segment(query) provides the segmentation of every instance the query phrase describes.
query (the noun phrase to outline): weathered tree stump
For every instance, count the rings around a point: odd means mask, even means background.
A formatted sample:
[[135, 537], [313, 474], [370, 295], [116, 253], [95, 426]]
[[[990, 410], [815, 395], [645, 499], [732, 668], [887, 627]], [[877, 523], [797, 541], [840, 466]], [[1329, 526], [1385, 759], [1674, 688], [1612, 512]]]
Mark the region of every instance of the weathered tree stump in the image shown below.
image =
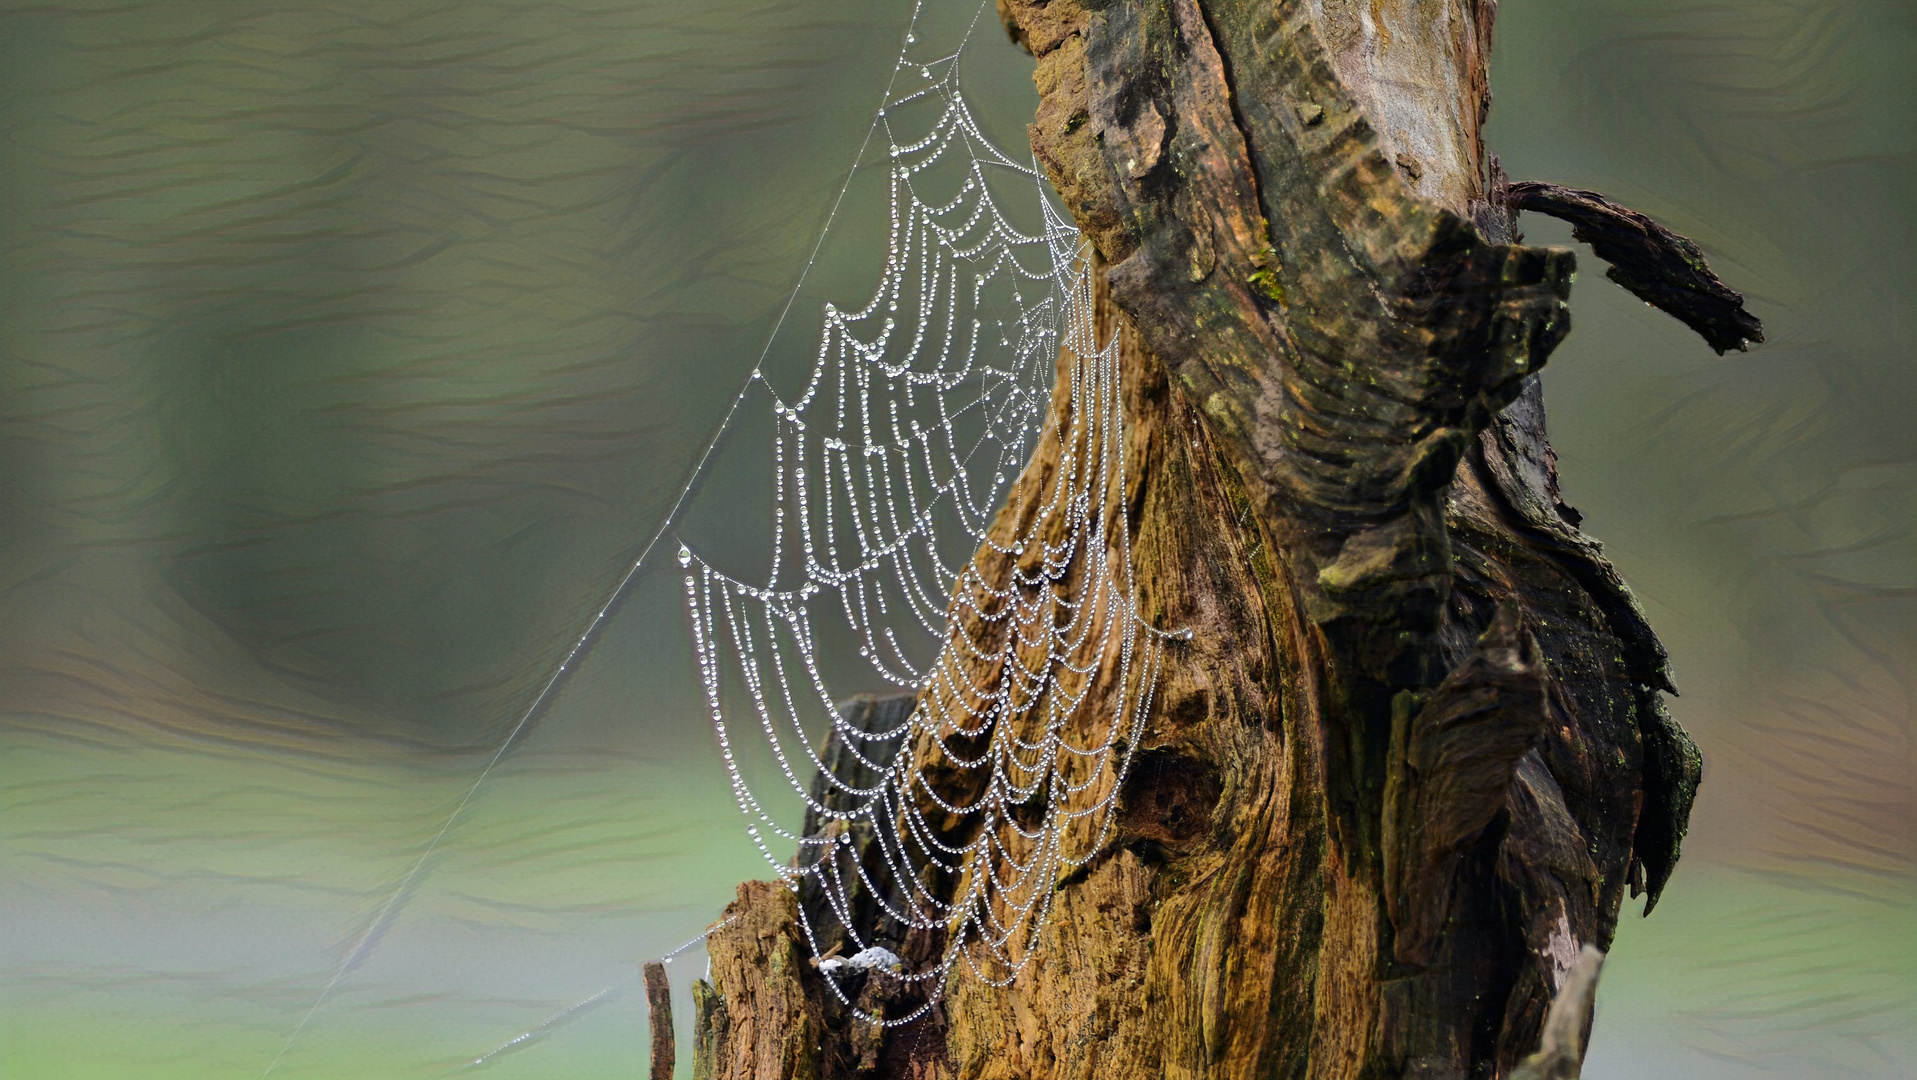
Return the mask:
[[[803, 897], [778, 884], [746, 883], [711, 941], [712, 983], [696, 996], [697, 1075], [738, 1080], [833, 1078], [1489, 1077], [1510, 1075], [1539, 1046], [1549, 1010], [1587, 948], [1608, 948], [1626, 891], [1656, 899], [1672, 872], [1700, 771], [1698, 750], [1662, 707], [1667, 657], [1626, 588], [1560, 497], [1536, 373], [1566, 331], [1572, 254], [1514, 244], [1516, 205], [1566, 214], [1619, 266], [1615, 276], [1696, 326], [1719, 351], [1762, 338], [1757, 324], [1684, 241], [1589, 193], [1505, 184], [1480, 141], [1494, 0], [998, 0], [1008, 31], [1038, 59], [1033, 149], [1095, 250], [1102, 271], [1101, 318], [1122, 340], [1128, 489], [1107, 492], [1112, 512], [1128, 514], [1136, 595], [1154, 625], [1194, 631], [1170, 651], [1109, 843], [1083, 872], [1063, 878], [1041, 952], [1008, 991], [957, 981], [929, 1019], [889, 1031], [855, 1020], [823, 987], [794, 922]], [[1552, 1028], [1552, 1076], [1580, 1053], [1589, 982], [1573, 987]], [[912, 964], [936, 962], [943, 942], [865, 924]], [[902, 1012], [873, 979], [858, 1004], [884, 1016]], [[1045, 443], [1026, 472], [1037, 491], [1059, 446]], [[974, 564], [1004, 582], [1011, 566], [986, 548]]]

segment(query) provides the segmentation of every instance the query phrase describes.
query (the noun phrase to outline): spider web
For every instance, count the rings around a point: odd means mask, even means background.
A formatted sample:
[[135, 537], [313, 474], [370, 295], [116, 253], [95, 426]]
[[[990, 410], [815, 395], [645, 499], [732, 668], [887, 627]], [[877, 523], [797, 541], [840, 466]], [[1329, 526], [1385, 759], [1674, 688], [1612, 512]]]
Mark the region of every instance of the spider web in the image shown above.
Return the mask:
[[[682, 513], [747, 399], [766, 394], [774, 410], [772, 560], [763, 574], [730, 573], [682, 543], [679, 550], [699, 672], [732, 787], [759, 849], [793, 890], [822, 901], [830, 918], [874, 976], [919, 988], [921, 1004], [900, 1017], [872, 1016], [851, 1003], [835, 976], [824, 981], [862, 1019], [894, 1027], [932, 1010], [960, 962], [985, 983], [1008, 986], [1032, 958], [1059, 880], [1099, 850], [1150, 704], [1163, 644], [1174, 637], [1140, 620], [1131, 582], [1117, 338], [1099, 343], [1088, 250], [1036, 167], [993, 146], [959, 88], [960, 61], [991, 4], [932, 12], [919, 0], [867, 143], [882, 135], [890, 198], [887, 254], [878, 286], [858, 309], [826, 305], [819, 345], [800, 390], [782, 397], [759, 368], [733, 400], [665, 519], [340, 961], [260, 1076], [270, 1078], [347, 976], [372, 950], [481, 787], [564, 686]], [[849, 633], [868, 672], [914, 696], [911, 710], [892, 726], [859, 727], [842, 714], [821, 667], [824, 639]], [[742, 712], [819, 828], [794, 834], [753, 791], [734, 739]], [[894, 943], [916, 930], [943, 938], [939, 958], [912, 970], [857, 929], [856, 904], [875, 903]], [[482, 1065], [616, 991], [610, 987], [468, 1064]], [[868, 785], [825, 766], [807, 731], [825, 730]], [[805, 934], [830, 971], [808, 904], [800, 904]], [[1036, 208], [1037, 227], [1018, 227], [1014, 205]], [[703, 942], [710, 930], [660, 958], [665, 961]], [[851, 182], [826, 220], [830, 233]], [[820, 798], [801, 777], [820, 776]]]
[[[1042, 173], [991, 144], [959, 87], [959, 64], [985, 9], [981, 5], [952, 49], [924, 46], [921, 2], [876, 121], [889, 182], [888, 254], [877, 287], [858, 308], [825, 304], [818, 349], [802, 386], [784, 396], [756, 369], [746, 391], [768, 396], [775, 419], [770, 568], [762, 574], [730, 573], [684, 543], [678, 551], [700, 675], [728, 775], [754, 842], [802, 902], [802, 928], [828, 973], [844, 969], [821, 948], [818, 901], [858, 967], [919, 988], [922, 1004], [899, 1017], [860, 1016], [889, 1026], [911, 1022], [934, 1006], [960, 962], [986, 983], [1008, 985], [1032, 958], [1059, 880], [1098, 851], [1149, 707], [1165, 634], [1140, 620], [1131, 585], [1117, 336], [1099, 343], [1085, 242], [1051, 200]], [[855, 641], [862, 666], [915, 699], [906, 715], [868, 730], [843, 714], [821, 668], [821, 640], [834, 634]], [[754, 788], [740, 759], [750, 739], [806, 804], [811, 830], [793, 833]], [[858, 905], [875, 908], [891, 943], [916, 930], [944, 938], [940, 958], [914, 971], [855, 924]], [[809, 732], [824, 730], [856, 768], [834, 770]], [[1029, 198], [1041, 225], [1022, 232], [1007, 207]], [[824, 980], [848, 1007], [854, 1004], [835, 976]]]

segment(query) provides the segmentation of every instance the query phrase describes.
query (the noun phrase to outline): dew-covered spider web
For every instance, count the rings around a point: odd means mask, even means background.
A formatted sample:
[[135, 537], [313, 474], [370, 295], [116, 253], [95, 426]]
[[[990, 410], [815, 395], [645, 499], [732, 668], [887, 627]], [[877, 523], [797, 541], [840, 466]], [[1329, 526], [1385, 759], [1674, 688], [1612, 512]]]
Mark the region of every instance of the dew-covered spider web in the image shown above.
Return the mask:
[[[960, 89], [966, 51], [999, 31], [990, 0], [917, 0], [886, 91], [849, 177], [764, 349], [658, 529], [338, 965], [261, 1077], [270, 1076], [343, 980], [371, 951], [478, 790], [560, 691], [656, 553], [676, 549], [703, 695], [749, 835], [801, 903], [803, 927], [831, 990], [868, 1021], [899, 1026], [925, 1015], [960, 971], [992, 985], [1009, 985], [1032, 958], [1059, 881], [1099, 850], [1150, 704], [1166, 633], [1141, 620], [1132, 585], [1118, 343], [1098, 326], [1088, 248], [1030, 157], [995, 146]], [[768, 406], [771, 506], [762, 558], [679, 538], [685, 515], [736, 419]], [[773, 362], [781, 327], [808, 314], [800, 295], [834, 229], [885, 245], [876, 285], [820, 307], [816, 348], [795, 372]], [[864, 1013], [841, 984], [851, 968], [905, 988], [897, 1016]], [[849, 669], [856, 692], [887, 686], [907, 705], [881, 724], [853, 724], [842, 709]], [[869, 232], [839, 218], [854, 180], [883, 177], [887, 219]], [[468, 1063], [480, 1067], [620, 990], [613, 986]], [[813, 828], [797, 830], [786, 815], [793, 802], [795, 792]]]
[[[958, 967], [991, 984], [1010, 984], [1033, 954], [1059, 880], [1097, 852], [1150, 703], [1164, 635], [1140, 620], [1131, 586], [1118, 339], [1099, 340], [1086, 247], [1034, 165], [991, 144], [959, 88], [960, 62], [981, 21], [996, 33], [984, 4], [953, 44], [925, 40], [923, 10], [916, 14], [874, 128], [889, 182], [887, 256], [876, 288], [856, 304], [825, 304], [815, 358], [802, 383], [784, 392], [756, 370], [748, 390], [768, 396], [775, 418], [770, 567], [731, 571], [689, 546], [678, 547], [700, 672], [718, 741], [751, 836], [783, 879], [804, 897], [800, 919], [834, 993], [853, 1006], [837, 976], [851, 966], [916, 987], [917, 1007], [873, 1022], [906, 1024], [931, 1008]], [[822, 633], [850, 640], [870, 672], [916, 701], [886, 724], [853, 724], [819, 662]], [[752, 784], [738, 757], [752, 739], [806, 804], [811, 834], [795, 832]], [[914, 965], [875, 939], [875, 924], [892, 945], [919, 930], [944, 943], [935, 958]], [[1022, 231], [1005, 205], [1016, 198], [1038, 207], [1038, 229]], [[820, 761], [826, 731], [850, 771]]]

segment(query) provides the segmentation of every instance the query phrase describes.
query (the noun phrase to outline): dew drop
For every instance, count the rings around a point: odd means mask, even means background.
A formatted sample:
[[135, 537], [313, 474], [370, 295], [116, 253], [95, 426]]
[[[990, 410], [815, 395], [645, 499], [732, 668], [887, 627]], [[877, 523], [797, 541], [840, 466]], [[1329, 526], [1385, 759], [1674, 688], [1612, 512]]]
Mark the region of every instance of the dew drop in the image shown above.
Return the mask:
[[682, 544], [678, 550], [678, 561], [682, 567], [689, 567], [692, 557], [689, 548]]

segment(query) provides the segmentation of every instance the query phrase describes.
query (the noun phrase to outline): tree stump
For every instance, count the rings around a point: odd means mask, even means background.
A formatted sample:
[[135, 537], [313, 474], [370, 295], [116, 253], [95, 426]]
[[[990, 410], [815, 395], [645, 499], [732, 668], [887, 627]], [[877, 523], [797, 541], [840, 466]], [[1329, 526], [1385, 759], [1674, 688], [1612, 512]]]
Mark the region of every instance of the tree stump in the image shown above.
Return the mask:
[[[1508, 185], [1481, 145], [1494, 0], [998, 0], [1005, 27], [1037, 59], [1033, 150], [1096, 253], [1101, 324], [1122, 338], [1127, 489], [1106, 494], [1129, 519], [1135, 591], [1149, 622], [1193, 632], [1169, 651], [1110, 841], [1084, 870], [1061, 879], [1042, 950], [1008, 990], [958, 980], [928, 1019], [888, 1030], [855, 1019], [824, 987], [794, 925], [802, 896], [779, 884], [745, 883], [711, 940], [712, 982], [696, 993], [696, 1075], [730, 1080], [1231, 1077], [1508, 1077], [1538, 1048], [1552, 1003], [1589, 947], [1608, 948], [1626, 892], [1655, 901], [1676, 863], [1702, 761], [1665, 710], [1666, 654], [1627, 589], [1560, 497], [1536, 373], [1567, 330], [1572, 253], [1514, 243], [1517, 205], [1576, 216], [1618, 272], [1721, 347], [1740, 348], [1762, 332], [1685, 241], [1589, 193]], [[1574, 1001], [1553, 1021], [1552, 1070], [1583, 1043]], [[910, 964], [936, 963], [943, 942], [893, 931], [894, 949]], [[917, 1001], [888, 1001], [876, 979], [857, 993], [866, 1012], [898, 1016]], [[1027, 469], [1035, 490], [1059, 448], [1045, 442]], [[1004, 581], [1011, 567], [987, 545], [973, 564]]]

